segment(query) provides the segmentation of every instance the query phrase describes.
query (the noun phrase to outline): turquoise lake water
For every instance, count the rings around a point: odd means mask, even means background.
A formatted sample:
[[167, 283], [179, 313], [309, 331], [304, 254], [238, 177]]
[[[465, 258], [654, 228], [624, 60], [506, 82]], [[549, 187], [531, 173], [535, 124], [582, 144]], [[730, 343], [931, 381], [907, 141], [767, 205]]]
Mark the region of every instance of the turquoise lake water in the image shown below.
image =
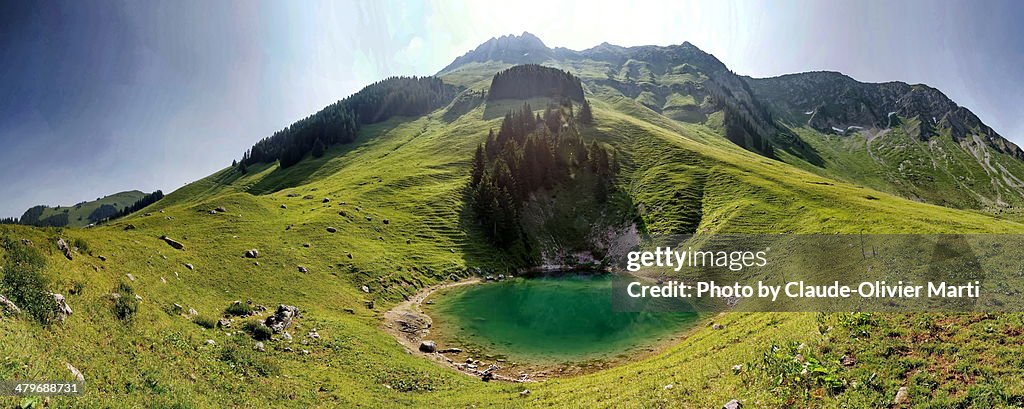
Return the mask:
[[433, 297], [434, 304], [427, 309], [435, 322], [435, 329], [446, 338], [448, 346], [477, 346], [491, 354], [521, 361], [575, 361], [613, 357], [625, 354], [638, 347], [649, 346], [680, 332], [694, 323], [698, 317], [693, 313], [617, 312], [612, 309], [611, 277], [607, 275], [563, 275], [543, 278], [521, 279], [452, 288]]

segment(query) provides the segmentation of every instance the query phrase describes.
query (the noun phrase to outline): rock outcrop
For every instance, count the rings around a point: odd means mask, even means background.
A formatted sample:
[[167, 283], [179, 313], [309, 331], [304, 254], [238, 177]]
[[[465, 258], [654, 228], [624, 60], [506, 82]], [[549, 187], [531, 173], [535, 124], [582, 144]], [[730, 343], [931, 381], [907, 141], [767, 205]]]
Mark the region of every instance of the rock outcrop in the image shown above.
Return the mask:
[[267, 318], [264, 323], [268, 327], [275, 333], [281, 333], [291, 326], [296, 318], [300, 317], [300, 312], [298, 307], [280, 304], [275, 313]]

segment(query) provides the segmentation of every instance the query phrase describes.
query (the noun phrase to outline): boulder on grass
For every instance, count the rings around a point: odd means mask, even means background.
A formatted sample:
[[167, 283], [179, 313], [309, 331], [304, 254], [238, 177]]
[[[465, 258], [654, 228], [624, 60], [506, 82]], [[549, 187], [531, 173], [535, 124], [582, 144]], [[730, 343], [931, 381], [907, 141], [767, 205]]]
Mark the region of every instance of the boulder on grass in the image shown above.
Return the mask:
[[258, 257], [259, 253], [257, 249], [250, 249], [245, 252], [245, 257], [248, 258], [253, 258], [253, 259]]
[[57, 321], [63, 323], [73, 312], [69, 305], [67, 303], [64, 296], [56, 293], [52, 293], [53, 298], [56, 305], [56, 315], [55, 317]]
[[281, 333], [292, 325], [294, 319], [299, 317], [300, 313], [298, 307], [280, 304], [275, 313], [267, 318], [264, 323], [268, 327], [275, 333]]
[[183, 250], [185, 246], [181, 243], [166, 236], [161, 236], [160, 239], [162, 240], [172, 247], [179, 250]]
[[423, 341], [419, 346], [419, 351], [426, 353], [433, 353], [437, 351], [437, 347], [435, 342], [433, 341]]

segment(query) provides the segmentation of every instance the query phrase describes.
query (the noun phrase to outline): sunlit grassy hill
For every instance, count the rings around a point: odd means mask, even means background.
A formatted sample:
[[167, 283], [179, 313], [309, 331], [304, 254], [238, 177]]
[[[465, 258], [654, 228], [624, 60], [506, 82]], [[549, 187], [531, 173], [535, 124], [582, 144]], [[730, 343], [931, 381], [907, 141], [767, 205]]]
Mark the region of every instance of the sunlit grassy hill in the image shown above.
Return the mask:
[[[417, 118], [396, 118], [362, 129], [355, 143], [333, 147], [321, 158], [309, 158], [284, 170], [274, 163], [250, 167], [245, 175], [230, 167], [173, 192], [144, 211], [91, 230], [0, 226], [0, 234], [18, 243], [26, 238], [44, 257], [49, 290], [65, 295], [74, 313], [62, 324], [40, 325], [24, 314], [0, 320], [0, 379], [70, 379], [67, 363], [81, 371], [88, 385], [82, 398], [50, 398], [52, 406], [101, 407], [535, 407], [719, 407], [734, 398], [751, 407], [888, 406], [900, 386], [909, 386], [911, 403], [949, 407], [1022, 405], [1021, 317], [1013, 314], [964, 315], [776, 314], [733, 313], [707, 318], [725, 329], [700, 325], [670, 349], [649, 358], [589, 374], [527, 384], [485, 383], [412, 354], [380, 328], [382, 312], [426, 286], [470, 275], [473, 268], [505, 272], [509, 265], [502, 252], [485, 244], [464, 197], [474, 150], [506, 112], [524, 101], [465, 101]], [[586, 83], [596, 122], [582, 133], [617, 149], [624, 163], [619, 183], [638, 211], [640, 229], [652, 233], [699, 232], [718, 233], [1020, 233], [1024, 225], [980, 213], [920, 203], [761, 156], [723, 138], [714, 112], [702, 123], [676, 121], [607, 85]], [[234, 318], [229, 329], [200, 326], [223, 317], [235, 300], [274, 308], [279, 304], [296, 305], [302, 312], [290, 341], [264, 341], [266, 352], [258, 352], [243, 323], [267, 317]], [[446, 81], [483, 90], [499, 64], [481, 64], [448, 74]], [[114, 312], [119, 283], [127, 284], [141, 298], [137, 312], [122, 319]], [[83, 243], [70, 261], [56, 248], [57, 238]], [[823, 376], [801, 377], [800, 359], [814, 359]], [[160, 240], [163, 235], [183, 244], [181, 251]], [[841, 365], [843, 356], [857, 356], [857, 364]], [[248, 249], [258, 249], [259, 258], [245, 258]], [[530, 104], [540, 110], [547, 101], [533, 99]], [[35, 402], [3, 397], [11, 404]], [[321, 338], [307, 336], [314, 327]]]

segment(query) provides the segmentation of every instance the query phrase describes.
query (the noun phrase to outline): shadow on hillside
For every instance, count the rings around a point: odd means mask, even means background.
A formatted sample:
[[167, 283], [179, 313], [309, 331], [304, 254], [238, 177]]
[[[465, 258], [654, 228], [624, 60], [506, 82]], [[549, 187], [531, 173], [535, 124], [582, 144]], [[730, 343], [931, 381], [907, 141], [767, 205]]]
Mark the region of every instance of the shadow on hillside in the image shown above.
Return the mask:
[[[277, 167], [273, 171], [245, 190], [250, 193], [256, 195], [264, 195], [299, 186], [310, 182], [317, 173], [332, 174], [342, 169], [348, 162], [339, 158], [370, 144], [379, 136], [388, 133], [403, 122], [393, 120], [367, 126], [359, 132], [358, 138], [352, 143], [331, 146], [322, 157], [316, 158], [308, 155], [298, 163], [288, 168], [282, 168], [278, 166], [277, 162], [265, 165]], [[266, 170], [265, 166], [261, 170]]]

